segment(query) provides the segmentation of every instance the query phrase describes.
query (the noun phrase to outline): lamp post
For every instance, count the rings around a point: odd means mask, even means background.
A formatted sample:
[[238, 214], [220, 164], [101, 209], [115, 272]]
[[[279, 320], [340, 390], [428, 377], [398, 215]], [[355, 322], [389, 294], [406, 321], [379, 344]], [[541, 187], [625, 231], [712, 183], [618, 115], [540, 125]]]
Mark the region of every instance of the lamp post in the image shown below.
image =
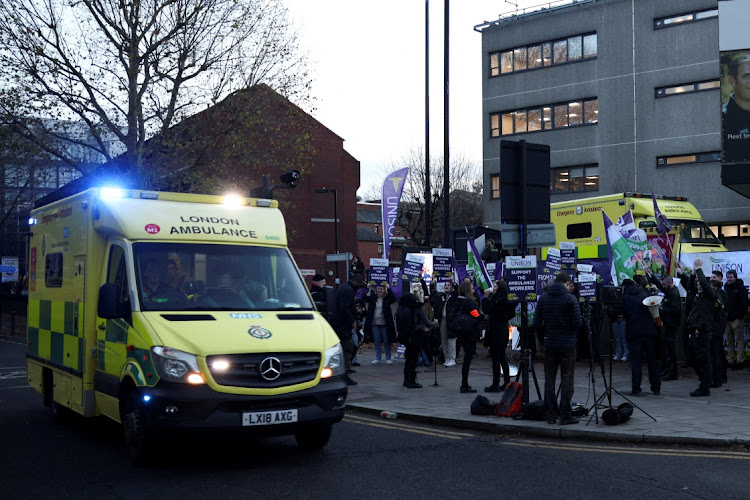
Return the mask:
[[[334, 251], [337, 255], [339, 253], [338, 234], [338, 228], [337, 205], [337, 193], [336, 189], [330, 189], [323, 187], [325, 188], [319, 188], [314, 190], [314, 192], [320, 194], [329, 193], [333, 193], [334, 205]], [[336, 278], [339, 279], [339, 265], [337, 261], [335, 264], [336, 274]]]

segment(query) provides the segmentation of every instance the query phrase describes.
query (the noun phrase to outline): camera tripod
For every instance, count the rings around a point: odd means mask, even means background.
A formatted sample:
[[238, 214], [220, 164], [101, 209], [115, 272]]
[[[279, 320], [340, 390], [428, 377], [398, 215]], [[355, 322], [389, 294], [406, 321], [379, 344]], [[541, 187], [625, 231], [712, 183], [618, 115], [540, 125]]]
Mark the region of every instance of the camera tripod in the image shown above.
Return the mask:
[[[598, 359], [605, 388], [603, 393], [596, 400], [596, 395], [594, 391], [595, 401], [593, 407], [598, 422], [597, 408], [601, 407], [605, 407], [602, 402], [606, 396], [608, 403], [608, 408], [613, 408], [612, 401], [612, 391], [616, 393], [655, 422], [658, 421], [652, 416], [619, 391], [613, 387], [612, 381], [614, 342], [614, 333], [610, 327], [609, 341], [610, 339], [609, 360], [609, 379], [608, 381], [601, 355]], [[593, 356], [591, 356], [591, 368], [592, 384], [594, 379], [593, 368]], [[590, 345], [592, 345], [590, 329], [590, 315], [588, 325], [589, 329], [589, 335]], [[606, 315], [602, 315], [600, 328], [604, 321]], [[590, 416], [587, 426], [590, 422], [591, 418]]]

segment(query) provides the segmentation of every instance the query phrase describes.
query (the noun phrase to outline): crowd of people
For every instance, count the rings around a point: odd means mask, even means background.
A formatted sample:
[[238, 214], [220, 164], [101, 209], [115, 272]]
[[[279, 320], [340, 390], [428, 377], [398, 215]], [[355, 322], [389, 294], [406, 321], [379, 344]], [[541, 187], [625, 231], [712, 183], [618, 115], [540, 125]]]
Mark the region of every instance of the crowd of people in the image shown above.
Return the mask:
[[[693, 397], [709, 396], [711, 390], [727, 382], [727, 371], [741, 369], [745, 361], [744, 318], [750, 304], [746, 287], [733, 270], [727, 271], [726, 286], [721, 271], [713, 271], [709, 280], [702, 270], [702, 261], [696, 258], [692, 270], [677, 267], [676, 274], [687, 295], [683, 305], [675, 279], [667, 275], [658, 278], [650, 272], [623, 281], [621, 301], [603, 306], [599, 300], [593, 306], [578, 299], [576, 285], [567, 273], [560, 271], [538, 300], [531, 330], [544, 350], [545, 404], [548, 423], [573, 424], [579, 422], [571, 413], [575, 365], [583, 356], [600, 360], [598, 343], [599, 327], [608, 318], [611, 324], [613, 360], [630, 362], [631, 369], [631, 396], [642, 395], [642, 364], [646, 365], [651, 394], [659, 395], [662, 383], [679, 378], [678, 349], [681, 343], [687, 364], [694, 369], [699, 381], [699, 387], [689, 394]], [[371, 288], [359, 300], [355, 293], [366, 284], [360, 269], [353, 269], [350, 280], [336, 291], [335, 309], [329, 317], [341, 340], [346, 357], [348, 374], [355, 373], [351, 368], [357, 345], [363, 339], [373, 343], [375, 352], [373, 364], [392, 364], [392, 345], [396, 342], [405, 346], [404, 386], [411, 389], [422, 388], [417, 379], [416, 367], [442, 363], [446, 367], [455, 366], [462, 351], [460, 393], [478, 392], [469, 383], [470, 368], [480, 336], [492, 360], [492, 379], [485, 392], [503, 392], [510, 382], [509, 367], [506, 353], [509, 336], [509, 322], [516, 314], [516, 303], [508, 301], [507, 284], [501, 279], [477, 298], [474, 284], [469, 277], [461, 283], [444, 283], [440, 292], [436, 284], [414, 283], [398, 301], [385, 282]], [[644, 300], [657, 293], [661, 298], [657, 319]], [[723, 339], [726, 333], [728, 351], [725, 356]], [[558, 371], [561, 378], [559, 392], [556, 385]], [[347, 375], [348, 384], [357, 383]]]

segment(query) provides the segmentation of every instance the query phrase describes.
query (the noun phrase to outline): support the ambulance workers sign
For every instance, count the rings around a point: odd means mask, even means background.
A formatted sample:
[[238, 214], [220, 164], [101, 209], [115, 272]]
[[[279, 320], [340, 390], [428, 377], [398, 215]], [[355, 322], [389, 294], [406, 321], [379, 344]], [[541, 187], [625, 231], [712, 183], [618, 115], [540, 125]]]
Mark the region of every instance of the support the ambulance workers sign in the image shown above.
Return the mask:
[[508, 289], [508, 302], [514, 302], [525, 301], [532, 302], [537, 300], [536, 285], [537, 263], [536, 256], [519, 257], [517, 256], [509, 256], [505, 258], [505, 277]]

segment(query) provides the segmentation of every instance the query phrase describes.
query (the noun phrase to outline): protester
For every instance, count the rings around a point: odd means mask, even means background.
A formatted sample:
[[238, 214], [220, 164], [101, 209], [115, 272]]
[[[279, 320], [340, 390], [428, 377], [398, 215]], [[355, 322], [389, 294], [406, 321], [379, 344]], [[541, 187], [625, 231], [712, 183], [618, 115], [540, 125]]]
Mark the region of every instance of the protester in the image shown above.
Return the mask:
[[440, 326], [441, 341], [443, 348], [443, 353], [445, 358], [444, 367], [451, 367], [456, 365], [456, 332], [449, 328], [448, 323], [448, 312], [460, 309], [460, 302], [458, 299], [458, 294], [454, 287], [453, 283], [449, 283], [444, 284], [445, 296], [442, 311], [442, 319]]
[[[474, 294], [474, 289], [471, 283], [464, 282], [459, 286], [457, 304], [460, 304], [457, 310], [458, 314], [462, 314], [467, 315], [476, 320], [472, 331], [462, 332], [457, 332], [457, 341], [464, 350], [464, 357], [462, 367], [462, 382], [460, 388], [460, 393], [473, 393], [478, 392], [469, 385], [468, 379], [471, 363], [476, 350], [476, 342], [479, 338], [478, 320], [480, 315]], [[456, 309], [451, 309], [448, 313], [448, 318], [449, 324], [453, 319], [452, 313]]]
[[488, 263], [495, 263], [499, 261], [501, 257], [499, 249], [496, 246], [494, 240], [489, 239], [481, 255], [483, 262]]
[[693, 397], [704, 397], [710, 395], [710, 386], [712, 382], [712, 368], [710, 356], [710, 344], [714, 318], [714, 307], [718, 296], [715, 290], [709, 283], [702, 270], [702, 260], [698, 258], [694, 261], [692, 274], [688, 279], [679, 267], [676, 272], [680, 275], [684, 288], [689, 292], [686, 299], [687, 316], [685, 322], [688, 335], [688, 348], [693, 366], [700, 381], [699, 388], [689, 394]]
[[439, 363], [445, 363], [446, 359], [444, 351], [445, 349], [445, 340], [442, 336], [442, 328], [444, 309], [446, 298], [445, 293], [438, 292], [437, 283], [434, 279], [430, 285], [430, 293], [428, 300], [432, 308], [434, 316], [434, 319], [439, 325], [436, 331], [436, 340], [432, 347], [434, 352], [440, 352], [438, 359], [434, 362]]
[[[326, 299], [324, 287], [326, 286], [326, 279], [324, 275], [320, 274], [315, 274], [312, 279], [312, 283], [310, 287], [310, 292], [314, 302], [316, 303], [316, 306], [325, 306]], [[324, 314], [324, 311], [320, 311], [320, 312]]]
[[710, 354], [712, 366], [712, 381], [711, 388], [720, 388], [722, 384], [727, 382], [727, 361], [724, 352], [723, 340], [727, 322], [727, 313], [726, 308], [727, 296], [722, 288], [723, 274], [720, 270], [713, 270], [710, 281], [717, 294], [717, 299], [714, 305], [714, 319], [711, 339], [710, 344]]
[[615, 342], [615, 354], [612, 360], [619, 361], [628, 361], [630, 354], [628, 349], [626, 333], [626, 324], [624, 315], [624, 311], [621, 304], [616, 305], [612, 305], [608, 307], [608, 313], [611, 323], [612, 335]]
[[[354, 308], [355, 306], [355, 319], [357, 323], [356, 327], [352, 332], [352, 337], [355, 347], [354, 353], [352, 357], [351, 366], [361, 366], [358, 360], [357, 353], [360, 346], [363, 340], [363, 326], [366, 313], [364, 299], [355, 296]], [[354, 369], [349, 369], [348, 373], [356, 373]]]
[[429, 322], [422, 304], [413, 293], [405, 293], [399, 300], [399, 304], [396, 314], [396, 324], [398, 331], [397, 341], [405, 346], [404, 386], [410, 389], [423, 387], [416, 381], [416, 364], [425, 331], [437, 324]]
[[626, 324], [626, 334], [631, 362], [631, 390], [630, 395], [636, 396], [642, 394], [641, 384], [642, 376], [642, 363], [645, 352], [651, 392], [655, 395], [660, 395], [661, 378], [656, 356], [657, 331], [656, 326], [647, 306], [642, 303], [649, 295], [643, 286], [636, 285], [633, 280], [625, 279], [623, 283], [623, 307]]
[[726, 274], [726, 281], [725, 290], [727, 297], [727, 325], [725, 330], [728, 350], [727, 355], [729, 365], [731, 370], [738, 370], [743, 368], [745, 359], [746, 358], [744, 336], [744, 317], [750, 306], [750, 302], [743, 280], [737, 278], [737, 274], [735, 270], [728, 270]]
[[[431, 358], [431, 348], [429, 334], [424, 334], [422, 337], [422, 344], [419, 351], [418, 357], [417, 366], [431, 367], [432, 363]], [[433, 314], [431, 306], [428, 302], [425, 301], [423, 287], [421, 283], [412, 283], [410, 289], [412, 294], [416, 297], [419, 302], [423, 304], [423, 309], [429, 321], [433, 322]]]
[[371, 364], [379, 364], [383, 361], [381, 351], [384, 350], [385, 354], [385, 362], [388, 366], [392, 364], [391, 355], [391, 344], [395, 342], [396, 334], [392, 310], [391, 307], [397, 300], [394, 294], [387, 285], [377, 285], [374, 291], [370, 290], [366, 296], [365, 300], [367, 307], [367, 312], [364, 325], [364, 330], [365, 338], [372, 338], [374, 343], [374, 351], [375, 357]]
[[661, 381], [670, 381], [678, 379], [678, 364], [677, 341], [678, 330], [681, 322], [681, 300], [679, 291], [675, 285], [672, 277], [668, 275], [663, 276], [661, 281], [654, 279], [653, 275], [649, 274], [649, 281], [656, 285], [658, 289], [662, 291], [664, 295], [663, 299], [659, 306], [664, 343], [664, 368], [661, 375]]
[[[555, 424], [559, 412], [561, 425], [576, 424], [579, 420], [571, 416], [571, 402], [574, 390], [574, 378], [577, 332], [582, 323], [578, 302], [568, 289], [568, 284], [572, 281], [566, 272], [560, 272], [538, 301], [534, 319], [534, 328], [544, 331], [545, 404], [548, 423]], [[561, 396], [559, 408], [555, 392], [555, 386], [558, 367], [561, 375]]]
[[[503, 391], [510, 382], [509, 367], [506, 355], [506, 351], [508, 340], [508, 322], [515, 314], [516, 304], [507, 302], [507, 285], [504, 279], [495, 282], [492, 290], [485, 290], [482, 305], [483, 314], [489, 315], [488, 327], [485, 334], [484, 343], [490, 349], [493, 376], [491, 385], [485, 388], [485, 392], [495, 393]], [[504, 382], [501, 387], [500, 383], [501, 367]]]
[[344, 354], [345, 360], [345, 367], [347, 372], [346, 381], [348, 385], [357, 385], [357, 383], [348, 376], [353, 356], [356, 354], [356, 347], [352, 337], [352, 333], [356, 332], [357, 326], [355, 306], [355, 297], [356, 291], [364, 284], [364, 276], [360, 273], [354, 273], [349, 281], [341, 285], [336, 291], [335, 304], [335, 310], [332, 325], [339, 337]]
[[361, 273], [364, 275], [365, 268], [364, 264], [358, 256], [353, 256], [351, 262], [350, 261], [349, 275], [352, 276], [357, 273]]

